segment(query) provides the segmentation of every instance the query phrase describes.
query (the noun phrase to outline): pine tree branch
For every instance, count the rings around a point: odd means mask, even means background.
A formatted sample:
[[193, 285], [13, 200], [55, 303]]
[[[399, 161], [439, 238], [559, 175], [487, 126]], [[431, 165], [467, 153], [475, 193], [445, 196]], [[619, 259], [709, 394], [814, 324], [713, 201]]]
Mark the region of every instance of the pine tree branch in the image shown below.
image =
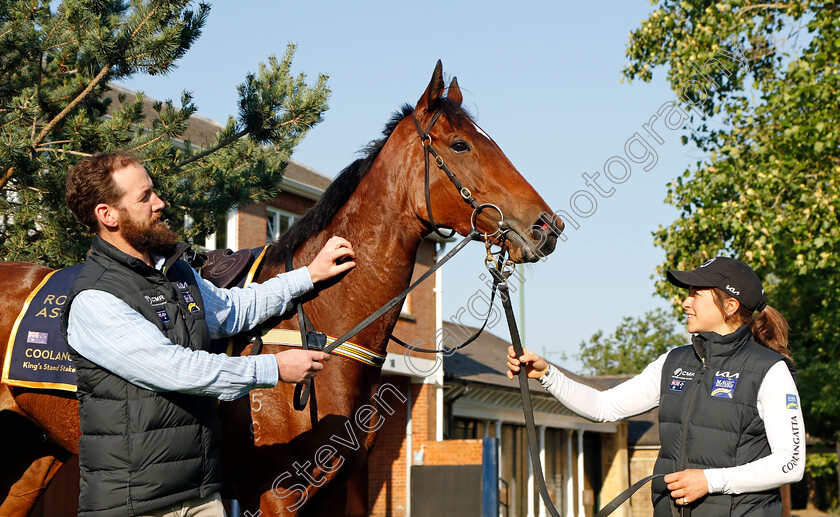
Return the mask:
[[6, 172], [0, 180], [0, 191], [3, 188], [12, 176], [14, 172], [14, 166], [11, 166]]
[[[112, 68], [112, 64], [107, 64], [102, 69], [86, 88], [64, 109], [51, 121], [47, 125], [32, 142], [32, 147], [35, 148], [58, 123], [89, 94], [92, 90], [108, 73]], [[143, 28], [156, 12], [157, 8], [150, 11], [146, 17], [133, 32], [131, 36], [132, 38]]]
[[165, 131], [156, 137], [142, 144], [130, 149], [125, 150], [129, 152], [138, 150], [143, 148], [168, 136]]
[[174, 168], [179, 168], [185, 165], [201, 159], [211, 154], [248, 134], [248, 130], [242, 130], [229, 138], [218, 143], [216, 145], [186, 159], [174, 165]]
[[[4, 124], [0, 125], [0, 129], [6, 128], [7, 126], [18, 123], [19, 122], [23, 119], [23, 113], [16, 118], [10, 120]], [[0, 113], [6, 113], [12, 110], [0, 110]]]
[[[43, 144], [44, 145], [53, 145], [69, 143], [73, 143], [75, 141], [67, 139], [69, 140], [64, 140], [52, 141], [52, 140]], [[46, 149], [42, 147], [41, 149]], [[35, 149], [38, 151], [39, 149]]]
[[35, 152], [51, 152], [55, 153], [68, 154], [77, 156], [88, 157], [92, 154], [76, 151], [68, 150], [51, 148], [47, 147], [43, 147], [39, 148], [35, 148]]
[[144, 57], [150, 56], [153, 54], [150, 50], [146, 52], [141, 52], [141, 53], [130, 56], [126, 56], [125, 61], [127, 62], [136, 61]]
[[32, 142], [33, 148], [41, 142], [69, 112], [85, 98], [93, 89], [111, 70], [110, 64], [103, 67], [101, 71], [97, 75], [81, 93], [57, 115], [47, 125]]
[[145, 17], [141, 23], [140, 22], [134, 31], [133, 31], [129, 40], [130, 41], [144, 28], [151, 19], [157, 12], [158, 8], [156, 5], [152, 10], [150, 10], [146, 17]]
[[43, 48], [44, 51], [53, 50], [53, 49], [62, 47], [72, 43], [75, 44], [81, 43], [79, 39], [72, 39], [66, 41], [60, 42], [50, 46], [44, 47]]
[[45, 43], [49, 41], [56, 30], [59, 26], [64, 21], [65, 17], [63, 13], [62, 13], [61, 17], [57, 20], [56, 21], [49, 33], [43, 38], [43, 43]]

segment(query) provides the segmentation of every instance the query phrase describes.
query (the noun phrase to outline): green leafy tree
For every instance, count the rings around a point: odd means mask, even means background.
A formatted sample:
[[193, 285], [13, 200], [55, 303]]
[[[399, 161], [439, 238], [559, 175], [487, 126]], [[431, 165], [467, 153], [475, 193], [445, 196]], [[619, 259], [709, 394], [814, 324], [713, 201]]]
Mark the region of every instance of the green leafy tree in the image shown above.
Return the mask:
[[[143, 94], [131, 103], [122, 98], [113, 106], [105, 96], [109, 81], [122, 80], [139, 73], [155, 75], [171, 71], [199, 36], [210, 10], [208, 4], [166, 0], [133, 0], [129, 2], [102, 0], [67, 0], [57, 5], [50, 1], [14, 0], [0, 2], [0, 255], [6, 260], [38, 261], [55, 267], [80, 262], [90, 243], [90, 231], [77, 223], [64, 204], [65, 172], [84, 156], [123, 149], [137, 155], [155, 182], [158, 193], [169, 204], [164, 215], [186, 239], [213, 231], [220, 216], [235, 206], [267, 199], [277, 195], [280, 179], [294, 147], [327, 109], [328, 88], [323, 74], [314, 85], [308, 85], [303, 74], [294, 77], [290, 71], [294, 49], [291, 44], [282, 58], [272, 56], [239, 86], [239, 112], [205, 149], [198, 149], [183, 137], [197, 108], [185, 90], [177, 107], [170, 101], [154, 104], [154, 113], [143, 113]], [[185, 230], [184, 215], [190, 215], [193, 224]]]
[[[666, 251], [666, 261], [657, 268], [661, 276], [666, 268], [691, 268], [720, 253], [738, 257], [753, 266], [765, 281], [769, 302], [786, 316], [791, 326], [791, 347], [798, 366], [799, 385], [809, 433], [834, 441], [840, 428], [840, 253], [840, 119], [840, 8], [833, 2], [807, 2], [705, 1], [657, 1], [653, 13], [632, 32], [627, 52], [630, 61], [623, 73], [627, 79], [650, 80], [655, 67], [666, 68], [668, 77], [686, 112], [694, 115], [686, 125], [686, 137], [705, 153], [703, 160], [669, 184], [666, 201], [682, 211], [677, 221], [655, 232], [655, 243]], [[658, 292], [675, 301], [678, 292], [666, 283], [659, 283]]]
[[580, 342], [580, 352], [575, 356], [582, 364], [584, 374], [595, 375], [637, 374], [662, 354], [671, 349], [688, 343], [688, 335], [683, 331], [677, 329], [673, 316], [669, 311], [658, 309], [646, 313], [638, 318], [625, 317], [610, 336], [604, 337], [603, 331], [599, 330], [589, 340]]

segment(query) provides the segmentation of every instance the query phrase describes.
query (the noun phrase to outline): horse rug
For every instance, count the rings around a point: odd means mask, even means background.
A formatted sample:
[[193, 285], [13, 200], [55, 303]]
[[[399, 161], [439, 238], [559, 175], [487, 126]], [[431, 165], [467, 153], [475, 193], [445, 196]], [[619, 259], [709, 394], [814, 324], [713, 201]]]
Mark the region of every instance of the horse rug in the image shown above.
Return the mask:
[[50, 272], [27, 298], [22, 309], [15, 322], [11, 332], [2, 371], [2, 381], [9, 385], [36, 388], [53, 389], [76, 392], [76, 372], [75, 367], [69, 356], [66, 342], [60, 328], [60, 315], [70, 289], [81, 269], [82, 264]]
[[[9, 340], [2, 370], [2, 382], [14, 386], [69, 391], [76, 392], [76, 373], [74, 364], [70, 358], [66, 341], [60, 329], [60, 315], [71, 287], [81, 269], [81, 264], [50, 272], [27, 298], [22, 309], [15, 322]], [[244, 286], [252, 281], [267, 247], [233, 252], [229, 250], [219, 250], [204, 263], [200, 274], [220, 288], [235, 285]]]

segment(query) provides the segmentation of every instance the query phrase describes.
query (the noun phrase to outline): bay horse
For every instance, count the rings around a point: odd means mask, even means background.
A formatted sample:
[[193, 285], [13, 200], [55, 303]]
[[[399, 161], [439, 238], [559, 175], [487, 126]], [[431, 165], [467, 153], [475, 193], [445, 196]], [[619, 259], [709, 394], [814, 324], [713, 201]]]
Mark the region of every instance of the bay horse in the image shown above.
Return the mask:
[[[316, 205], [269, 247], [255, 281], [261, 282], [285, 271], [286, 251], [292, 249], [295, 268], [309, 263], [331, 235], [343, 236], [354, 245], [357, 267], [340, 280], [307, 297], [305, 310], [317, 330], [338, 337], [409, 286], [421, 242], [433, 229], [434, 222], [466, 236], [474, 226], [479, 232], [495, 234], [501, 213], [512, 237], [503, 243], [513, 262], [533, 262], [552, 252], [563, 225], [536, 191], [528, 184], [491, 138], [477, 126], [462, 108], [462, 94], [455, 78], [446, 89], [439, 61], [426, 90], [413, 108], [407, 105], [387, 124], [382, 138], [370, 144], [365, 154], [339, 174]], [[359, 409], [371, 404], [380, 385], [380, 370], [334, 354], [315, 380], [316, 395], [304, 412], [292, 410], [293, 385], [283, 384], [219, 405], [224, 431], [223, 460], [227, 485], [233, 489], [246, 516], [345, 515], [349, 477], [365, 462], [377, 433], [350, 430]], [[34, 423], [44, 436], [27, 444], [27, 451], [4, 452], [3, 458], [16, 457], [15, 463], [5, 462], [0, 480], [0, 516], [25, 516], [65, 460], [78, 451], [79, 425], [78, 405], [73, 394], [0, 385], [0, 415], [15, 413]], [[36, 264], [0, 262], [0, 357], [4, 355], [12, 325], [28, 294], [51, 269]], [[389, 336], [398, 321], [399, 305], [351, 339], [384, 356]], [[492, 203], [498, 210], [483, 210], [475, 216], [464, 191], [454, 187], [432, 159], [428, 191], [429, 207], [426, 202], [424, 145], [430, 145], [479, 203]], [[325, 447], [333, 435], [357, 446], [345, 448], [338, 454]], [[544, 228], [547, 213], [553, 230], [537, 239], [533, 233], [534, 224]], [[270, 322], [284, 329], [297, 329], [297, 317]], [[252, 345], [243, 342], [232, 348], [235, 355], [249, 354]], [[286, 349], [279, 345], [265, 344], [263, 351], [273, 353]], [[253, 424], [252, 414], [257, 409], [262, 415], [258, 428]], [[10, 450], [17, 445], [6, 442], [0, 445]], [[291, 475], [294, 466], [306, 475]]]

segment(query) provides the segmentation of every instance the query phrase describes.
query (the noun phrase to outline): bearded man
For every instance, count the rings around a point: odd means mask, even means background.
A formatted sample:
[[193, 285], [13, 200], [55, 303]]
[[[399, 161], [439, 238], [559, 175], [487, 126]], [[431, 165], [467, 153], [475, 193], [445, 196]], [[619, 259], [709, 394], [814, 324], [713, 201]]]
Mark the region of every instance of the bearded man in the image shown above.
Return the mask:
[[247, 331], [265, 319], [286, 312], [294, 298], [314, 288], [313, 284], [340, 275], [355, 266], [352, 245], [340, 237], [331, 238], [310, 265], [245, 288], [219, 289], [201, 278], [175, 254], [177, 235], [160, 220], [165, 203], [154, 193], [152, 180], [140, 162], [126, 153], [88, 156], [68, 172], [65, 197], [72, 212], [96, 233], [87, 260], [70, 292], [61, 321], [78, 374], [77, 389], [81, 423], [79, 454], [81, 474], [79, 516], [225, 516], [221, 501], [220, 427], [216, 399], [232, 400], [256, 388], [272, 387], [280, 381], [297, 384], [315, 376], [329, 356], [319, 351], [294, 350], [248, 357], [232, 357], [208, 352], [210, 340]]

